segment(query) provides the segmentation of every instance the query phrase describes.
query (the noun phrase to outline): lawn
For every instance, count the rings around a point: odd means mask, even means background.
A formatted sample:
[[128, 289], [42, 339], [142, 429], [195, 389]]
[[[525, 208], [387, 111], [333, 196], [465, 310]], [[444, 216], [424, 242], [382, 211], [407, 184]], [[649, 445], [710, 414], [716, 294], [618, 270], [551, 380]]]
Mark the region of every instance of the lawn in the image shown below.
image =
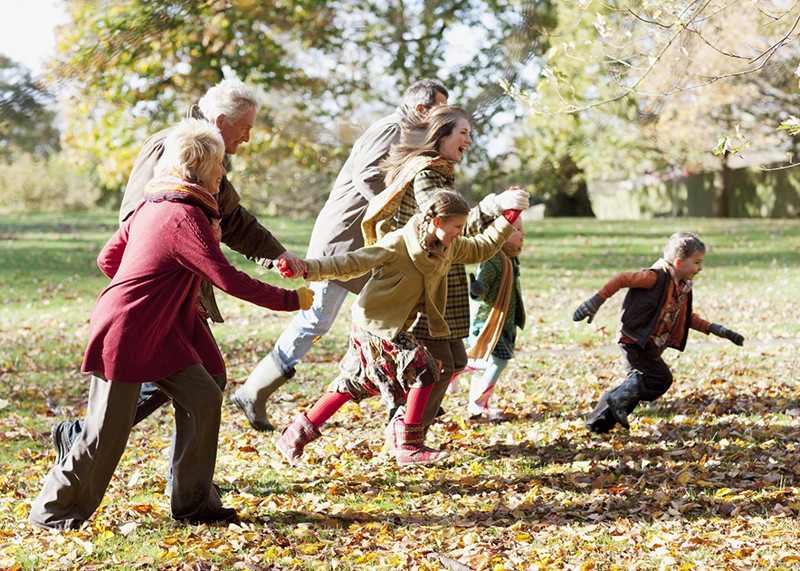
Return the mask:
[[[466, 422], [466, 380], [445, 400], [446, 416], [430, 430], [429, 440], [454, 452], [451, 458], [435, 466], [399, 468], [381, 445], [386, 416], [377, 399], [344, 407], [323, 430], [323, 438], [309, 445], [298, 468], [291, 468], [274, 448], [275, 435], [254, 433], [225, 395], [215, 481], [228, 489], [223, 501], [241, 512], [241, 523], [228, 526], [189, 526], [171, 520], [164, 490], [171, 425], [168, 408], [137, 425], [101, 508], [82, 530], [62, 533], [44, 532], [25, 523], [29, 507], [54, 459], [49, 432], [53, 421], [82, 417], [89, 383], [80, 370], [92, 303], [107, 281], [94, 264], [95, 256], [117, 225], [114, 213], [0, 214], [0, 465], [0, 569], [308, 569], [733, 569], [796, 569], [800, 567], [800, 399], [797, 345], [800, 338], [800, 224], [791, 220], [723, 220], [682, 218], [616, 222], [581, 219], [528, 220], [521, 266], [528, 325], [520, 336], [518, 354], [498, 384], [496, 400], [512, 420], [502, 425]], [[592, 324], [571, 322], [572, 311], [617, 272], [647, 267], [658, 258], [668, 236], [678, 229], [698, 232], [710, 248], [695, 284], [695, 312], [745, 335], [745, 347], [692, 331], [686, 351], [665, 353], [676, 377], [673, 386], [663, 398], [640, 408], [631, 417], [631, 428], [597, 437], [583, 429], [583, 419], [603, 390], [620, 380], [624, 369], [614, 340], [622, 294], [605, 303]], [[228, 365], [231, 388], [241, 383], [291, 318], [217, 294], [226, 322], [213, 328]], [[336, 374], [336, 365], [346, 346], [351, 296], [330, 334], [322, 338], [298, 368], [298, 374], [270, 403], [270, 416], [281, 427], [312, 404]], [[292, 250], [303, 255], [313, 221], [262, 220]], [[286, 282], [235, 253], [227, 252], [236, 267], [273, 284]]]

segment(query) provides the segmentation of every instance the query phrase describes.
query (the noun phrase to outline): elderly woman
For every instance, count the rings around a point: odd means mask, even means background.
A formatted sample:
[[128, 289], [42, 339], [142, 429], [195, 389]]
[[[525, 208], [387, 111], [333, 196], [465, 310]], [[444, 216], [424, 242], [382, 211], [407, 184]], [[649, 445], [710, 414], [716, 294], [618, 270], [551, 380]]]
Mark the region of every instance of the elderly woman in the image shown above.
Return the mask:
[[222, 401], [221, 390], [211, 377], [224, 371], [224, 363], [197, 309], [199, 283], [205, 280], [231, 295], [274, 310], [292, 311], [310, 306], [312, 294], [305, 288], [292, 292], [264, 284], [231, 267], [220, 248], [219, 210], [215, 197], [224, 174], [224, 141], [215, 125], [196, 119], [185, 119], [170, 134], [153, 179], [146, 188], [144, 200], [108, 242], [98, 257], [98, 266], [112, 281], [95, 302], [90, 321], [90, 336], [81, 370], [92, 374], [84, 428], [65, 458], [52, 469], [30, 511], [29, 522], [39, 527], [61, 530], [78, 528], [98, 507], [127, 443], [133, 422], [141, 382], [154, 382], [173, 400], [175, 421], [175, 449], [172, 459], [171, 516], [176, 519], [199, 523], [236, 520], [234, 509], [224, 508], [212, 484]]

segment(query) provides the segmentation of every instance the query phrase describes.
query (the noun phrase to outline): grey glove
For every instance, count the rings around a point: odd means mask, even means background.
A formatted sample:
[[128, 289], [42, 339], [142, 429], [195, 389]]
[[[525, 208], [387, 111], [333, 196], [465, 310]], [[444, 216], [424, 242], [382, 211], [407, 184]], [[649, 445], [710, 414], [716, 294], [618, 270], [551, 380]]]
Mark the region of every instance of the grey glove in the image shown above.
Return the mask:
[[481, 281], [476, 279], [475, 274], [471, 273], [469, 275], [469, 294], [472, 299], [477, 299], [484, 295], [485, 291], [485, 284]]
[[740, 334], [725, 327], [719, 324], [711, 323], [709, 326], [709, 332], [717, 336], [728, 339], [737, 346], [742, 346], [745, 338]]
[[596, 294], [580, 305], [575, 311], [572, 317], [573, 321], [580, 321], [588, 317], [587, 323], [591, 323], [595, 315], [604, 302], [605, 300], [598, 294]]

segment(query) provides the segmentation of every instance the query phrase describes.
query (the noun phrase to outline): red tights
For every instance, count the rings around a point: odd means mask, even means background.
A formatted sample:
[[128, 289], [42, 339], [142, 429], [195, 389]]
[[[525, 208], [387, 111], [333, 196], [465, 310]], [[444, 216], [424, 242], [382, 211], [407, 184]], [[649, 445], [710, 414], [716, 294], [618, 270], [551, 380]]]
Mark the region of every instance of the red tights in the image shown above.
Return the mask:
[[[329, 419], [347, 402], [353, 399], [349, 393], [326, 392], [315, 404], [307, 414], [309, 421], [318, 429]], [[433, 388], [433, 384], [420, 388], [413, 388], [409, 390], [404, 418], [405, 424], [420, 424], [428, 397]]]

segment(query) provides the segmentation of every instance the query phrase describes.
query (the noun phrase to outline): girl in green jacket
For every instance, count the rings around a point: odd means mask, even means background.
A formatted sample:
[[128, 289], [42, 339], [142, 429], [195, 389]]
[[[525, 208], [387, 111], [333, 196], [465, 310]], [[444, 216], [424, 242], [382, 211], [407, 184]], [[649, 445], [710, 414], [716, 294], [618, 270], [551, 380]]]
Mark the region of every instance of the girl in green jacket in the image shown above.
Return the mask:
[[519, 258], [525, 235], [520, 218], [514, 222], [516, 231], [503, 246], [501, 250], [490, 259], [480, 264], [475, 280], [471, 274], [470, 293], [473, 308], [469, 342], [470, 367], [482, 373], [472, 375], [469, 394], [468, 413], [471, 419], [481, 419], [502, 422], [505, 418], [500, 409], [488, 405], [499, 377], [513, 357], [517, 330], [524, 328], [526, 316], [520, 288]]

